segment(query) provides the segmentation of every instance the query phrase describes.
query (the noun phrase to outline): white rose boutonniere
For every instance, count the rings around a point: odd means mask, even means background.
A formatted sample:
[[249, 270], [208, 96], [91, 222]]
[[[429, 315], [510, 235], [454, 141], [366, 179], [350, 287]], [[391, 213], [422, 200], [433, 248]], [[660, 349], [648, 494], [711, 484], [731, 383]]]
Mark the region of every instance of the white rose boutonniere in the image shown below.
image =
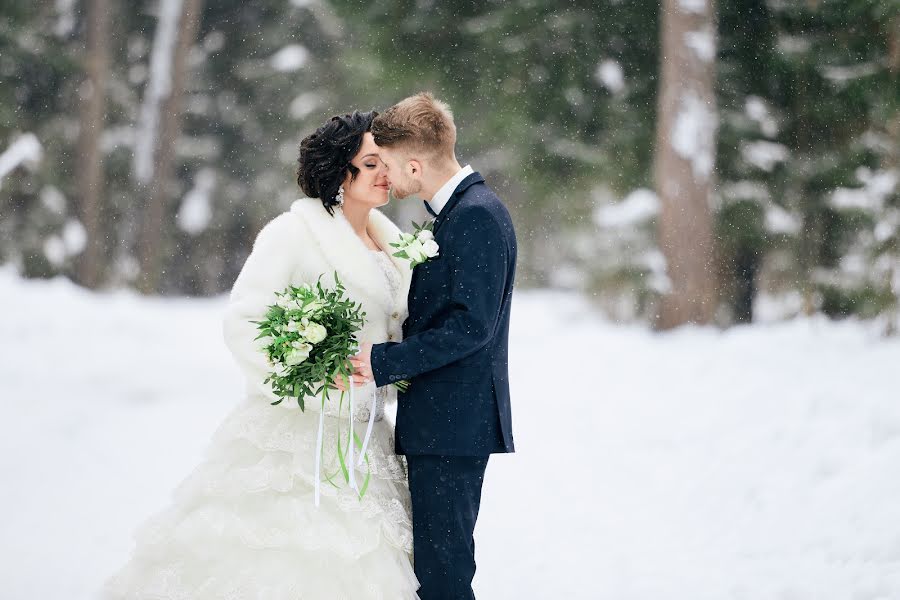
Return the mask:
[[423, 251], [428, 259], [433, 258], [437, 256], [439, 252], [439, 247], [437, 243], [433, 240], [429, 240], [423, 243], [422, 242]]
[[398, 243], [389, 244], [399, 250], [392, 255], [410, 260], [410, 269], [439, 256], [439, 246], [434, 239], [433, 229], [434, 220], [425, 222], [420, 225], [414, 222], [412, 223], [415, 230], [413, 234], [402, 233]]

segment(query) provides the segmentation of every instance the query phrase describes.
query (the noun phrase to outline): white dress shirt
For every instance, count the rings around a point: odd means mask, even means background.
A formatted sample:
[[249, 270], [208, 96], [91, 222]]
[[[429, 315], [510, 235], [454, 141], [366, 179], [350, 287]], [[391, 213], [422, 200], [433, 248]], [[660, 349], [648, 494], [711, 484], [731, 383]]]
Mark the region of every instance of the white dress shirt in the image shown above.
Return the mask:
[[470, 164], [462, 168], [445, 183], [434, 195], [428, 202], [434, 212], [440, 214], [446, 204], [461, 181], [474, 172]]

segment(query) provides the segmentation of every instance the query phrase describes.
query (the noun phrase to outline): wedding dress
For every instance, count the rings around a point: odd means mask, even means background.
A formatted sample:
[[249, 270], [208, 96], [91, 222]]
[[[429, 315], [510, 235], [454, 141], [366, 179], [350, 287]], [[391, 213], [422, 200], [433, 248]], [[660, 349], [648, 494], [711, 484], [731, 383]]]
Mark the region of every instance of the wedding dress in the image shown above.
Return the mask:
[[[376, 395], [376, 420], [367, 453], [369, 463], [356, 468], [360, 487], [370, 472], [368, 486], [362, 499], [349, 487], [340, 472], [337, 448], [339, 438], [346, 444], [349, 422], [346, 399], [341, 416], [332, 398], [326, 405], [320, 506], [314, 505], [315, 461], [320, 406], [302, 412], [291, 398], [274, 407], [259, 396], [249, 396], [227, 417], [213, 437], [205, 459], [178, 488], [170, 506], [139, 529], [132, 558], [104, 585], [103, 598], [126, 600], [306, 600], [416, 600], [418, 584], [412, 566], [412, 533], [405, 461], [394, 453], [393, 427], [384, 417], [385, 400], [397, 396], [393, 388], [380, 388]], [[390, 295], [404, 293], [397, 265], [384, 253], [371, 251]], [[362, 440], [369, 420], [373, 386], [358, 387], [353, 429]], [[367, 313], [379, 307], [363, 305]]]

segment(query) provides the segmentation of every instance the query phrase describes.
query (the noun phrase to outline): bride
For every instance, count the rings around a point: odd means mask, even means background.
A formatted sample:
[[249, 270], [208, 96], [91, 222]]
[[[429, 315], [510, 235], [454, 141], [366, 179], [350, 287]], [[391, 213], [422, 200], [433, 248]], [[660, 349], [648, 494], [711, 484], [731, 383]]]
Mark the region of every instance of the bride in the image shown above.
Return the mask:
[[399, 600], [417, 598], [418, 582], [412, 569], [412, 537], [406, 465], [394, 452], [393, 427], [384, 418], [384, 402], [396, 400], [396, 390], [367, 383], [354, 388], [358, 399], [352, 425], [361, 439], [365, 433], [374, 392], [376, 419], [368, 450], [369, 464], [357, 468], [357, 481], [372, 473], [362, 500], [343, 480], [337, 455], [338, 435], [346, 441], [350, 419], [346, 413], [338, 414], [339, 391], [332, 391], [326, 403], [320, 506], [315, 505], [315, 464], [320, 398], [305, 401], [306, 413], [290, 397], [275, 407], [269, 404], [277, 398], [264, 380], [270, 368], [258, 346], [256, 326], [251, 321], [261, 319], [276, 293], [290, 284], [314, 283], [324, 273], [323, 284], [331, 285], [336, 270], [352, 300], [362, 303], [367, 320], [358, 340], [376, 343], [400, 339], [411, 270], [407, 262], [390, 256], [390, 244], [400, 236], [397, 227], [375, 208], [388, 202], [387, 174], [369, 129], [376, 113], [356, 113], [333, 118], [300, 143], [298, 182], [306, 196], [262, 228], [231, 293], [224, 325], [226, 342], [247, 377], [248, 395], [216, 431], [204, 462], [177, 488], [172, 505], [141, 528], [131, 560], [104, 586], [104, 598], [131, 599]]

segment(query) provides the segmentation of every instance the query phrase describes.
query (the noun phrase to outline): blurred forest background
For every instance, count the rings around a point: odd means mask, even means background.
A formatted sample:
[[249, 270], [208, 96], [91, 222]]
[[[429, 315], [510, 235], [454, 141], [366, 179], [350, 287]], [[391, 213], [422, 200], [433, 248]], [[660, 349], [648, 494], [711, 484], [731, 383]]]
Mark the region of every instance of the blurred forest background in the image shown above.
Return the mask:
[[[508, 205], [516, 222], [521, 247], [518, 286], [577, 289], [591, 295], [616, 320], [642, 320], [664, 329], [686, 322], [727, 324], [817, 312], [882, 318], [888, 330], [896, 328], [900, 283], [900, 0], [719, 0], [464, 1], [220, 0], [2, 0], [0, 24], [0, 260], [30, 278], [63, 274], [90, 288], [132, 287], [153, 295], [214, 295], [229, 290], [261, 226], [301, 195], [293, 176], [299, 140], [335, 113], [386, 107], [411, 93], [428, 89], [452, 105], [459, 129], [458, 159], [482, 172]], [[419, 214], [418, 204], [397, 202], [387, 209], [402, 226]]]

